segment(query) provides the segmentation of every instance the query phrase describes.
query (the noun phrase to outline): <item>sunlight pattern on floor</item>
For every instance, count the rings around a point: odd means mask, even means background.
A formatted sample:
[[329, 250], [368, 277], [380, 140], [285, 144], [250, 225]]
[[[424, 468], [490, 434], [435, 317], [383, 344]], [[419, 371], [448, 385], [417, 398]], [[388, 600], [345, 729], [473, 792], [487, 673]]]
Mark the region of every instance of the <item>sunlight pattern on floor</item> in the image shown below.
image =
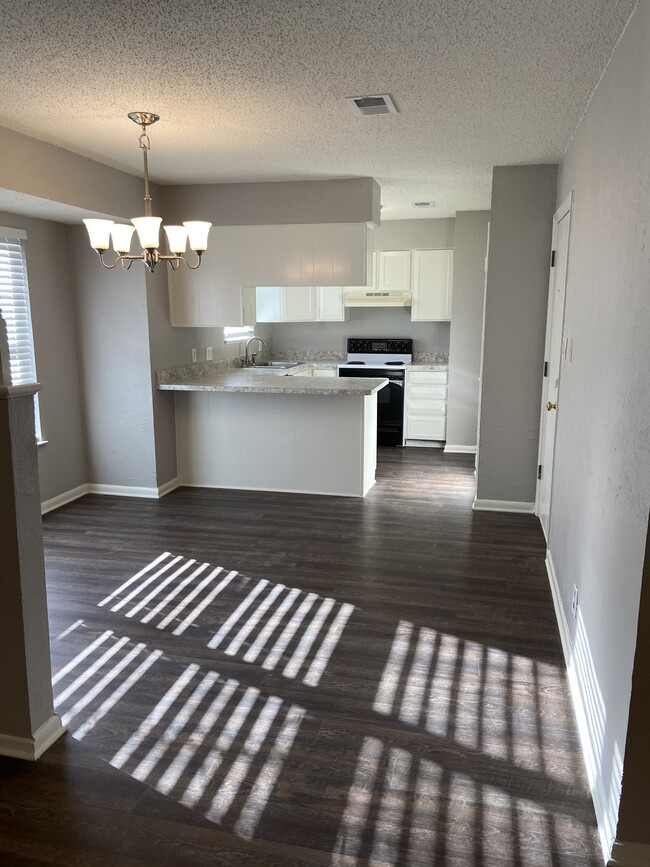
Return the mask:
[[[112, 631], [108, 630], [99, 636], [65, 666], [53, 677], [54, 697], [55, 705], [60, 713], [63, 724], [68, 727], [77, 740], [82, 740], [118, 703], [143, 677], [162, 655], [162, 651], [154, 650], [146, 653], [146, 645], [140, 642], [129, 649], [130, 642], [127, 637], [116, 639]], [[81, 725], [77, 719], [84, 710], [94, 707]], [[103, 647], [108, 642], [107, 650]], [[117, 656], [117, 663], [112, 659]], [[118, 685], [113, 684], [119, 679]]]
[[[219, 824], [225, 824], [241, 837], [252, 837], [270, 799], [306, 712], [304, 708], [253, 686], [246, 687], [234, 678], [225, 678], [192, 662], [178, 673], [178, 664], [167, 661], [160, 649], [148, 650], [147, 646], [108, 630], [96, 637], [55, 676], [55, 703], [75, 740], [84, 740], [110, 712], [121, 713], [119, 703], [136, 685], [140, 685], [139, 703], [151, 708], [109, 759], [110, 764]], [[146, 674], [158, 663], [157, 680], [147, 682]], [[162, 696], [158, 684], [162, 682], [166, 687]]]
[[[232, 678], [223, 681], [215, 671], [202, 674], [199, 665], [191, 664], [180, 675], [130, 737], [109, 761], [114, 768], [126, 770], [133, 778], [148, 783], [165, 795], [175, 797], [186, 807], [198, 810], [208, 819], [218, 824], [227, 822], [239, 836], [252, 837], [272, 793], [305, 714], [305, 709], [273, 695], [264, 695], [255, 687], [245, 688]], [[143, 745], [150, 742], [154, 736], [156, 741], [146, 750]]]
[[200, 563], [164, 552], [131, 577], [97, 605], [143, 623], [154, 623], [159, 630], [172, 626], [173, 635], [180, 636], [204, 614], [203, 625], [207, 628], [217, 618], [220, 625], [208, 641], [208, 647], [231, 656], [242, 655], [245, 662], [256, 663], [268, 671], [280, 670], [287, 678], [301, 677], [304, 684], [314, 687], [318, 686], [355, 606], [264, 579], [256, 580], [246, 578], [235, 570], [227, 572], [221, 567], [211, 568], [208, 563]]
[[[358, 863], [391, 867], [400, 863], [431, 865], [460, 862], [468, 856], [465, 847], [468, 836], [475, 840], [474, 864], [488, 864], [496, 848], [505, 863], [533, 867], [549, 864], [558, 837], [571, 840], [577, 852], [588, 850], [592, 834], [590, 801], [574, 780], [580, 775], [575, 748], [567, 739], [572, 723], [571, 707], [556, 700], [564, 690], [562, 668], [405, 621], [398, 622], [373, 703], [375, 713], [412, 727], [413, 747], [394, 746], [387, 740], [365, 736], [359, 751], [357, 765], [340, 825], [332, 863], [338, 867], [353, 867]], [[529, 797], [532, 789], [538, 793], [536, 799]], [[425, 750], [421, 735], [427, 735]]]

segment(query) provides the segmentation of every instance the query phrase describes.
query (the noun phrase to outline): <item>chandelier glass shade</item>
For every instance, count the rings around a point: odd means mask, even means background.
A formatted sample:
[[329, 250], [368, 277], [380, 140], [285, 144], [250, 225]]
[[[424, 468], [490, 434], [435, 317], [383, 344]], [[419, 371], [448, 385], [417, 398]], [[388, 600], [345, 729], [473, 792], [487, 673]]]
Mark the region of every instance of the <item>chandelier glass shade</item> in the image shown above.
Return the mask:
[[[152, 272], [160, 261], [165, 261], [176, 270], [182, 262], [192, 269], [198, 268], [201, 263], [202, 254], [207, 248], [209, 231], [212, 223], [203, 221], [185, 221], [182, 226], [174, 225], [164, 226], [169, 254], [160, 253], [160, 226], [163, 219], [152, 215], [152, 202], [149, 190], [148, 159], [150, 144], [147, 127], [159, 120], [159, 116], [149, 112], [132, 112], [127, 116], [143, 128], [139, 140], [139, 147], [143, 150], [144, 172], [144, 216], [132, 218], [131, 224], [116, 223], [111, 220], [91, 218], [83, 220], [88, 232], [91, 247], [97, 252], [101, 263], [104, 267], [112, 269], [119, 263], [124, 270], [128, 270], [134, 261], [139, 260]], [[136, 232], [142, 252], [134, 255], [130, 251], [134, 231]], [[104, 255], [112, 243], [117, 258], [111, 263], [106, 261]], [[197, 256], [192, 264], [185, 257], [188, 244], [190, 248]]]

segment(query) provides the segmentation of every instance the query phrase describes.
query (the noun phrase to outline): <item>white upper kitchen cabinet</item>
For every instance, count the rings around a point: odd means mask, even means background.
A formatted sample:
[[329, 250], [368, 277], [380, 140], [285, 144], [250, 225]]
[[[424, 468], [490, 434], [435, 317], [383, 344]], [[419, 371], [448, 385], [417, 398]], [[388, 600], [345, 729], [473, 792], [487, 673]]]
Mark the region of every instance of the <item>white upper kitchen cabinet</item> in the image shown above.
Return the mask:
[[[169, 275], [171, 318], [174, 326], [233, 326], [246, 324], [242, 288], [248, 286], [309, 288], [350, 285], [365, 285], [371, 281], [372, 259], [372, 230], [366, 223], [212, 227], [209, 245], [197, 272], [188, 272], [183, 266]], [[286, 301], [289, 321], [313, 321], [317, 316], [317, 296], [312, 292], [307, 299], [297, 295]], [[326, 305], [331, 312], [331, 298]]]
[[[379, 253], [378, 262], [378, 283], [377, 287], [378, 291], [409, 292], [411, 288], [411, 250], [403, 251], [387, 251]], [[347, 285], [356, 285], [349, 282]]]
[[347, 317], [343, 302], [343, 287], [311, 287], [307, 286], [293, 287], [259, 286], [256, 289], [256, 313], [255, 318], [257, 322], [297, 322], [342, 321]]
[[413, 255], [412, 298], [411, 321], [442, 321], [451, 319], [452, 284], [453, 278], [453, 250], [414, 250]]
[[294, 286], [292, 287], [282, 287], [280, 291], [280, 321], [288, 322], [293, 321], [317, 321], [317, 291], [314, 287], [302, 286]]
[[343, 287], [322, 286], [317, 288], [318, 316], [317, 314], [318, 321], [344, 321], [346, 317], [346, 312], [343, 303]]

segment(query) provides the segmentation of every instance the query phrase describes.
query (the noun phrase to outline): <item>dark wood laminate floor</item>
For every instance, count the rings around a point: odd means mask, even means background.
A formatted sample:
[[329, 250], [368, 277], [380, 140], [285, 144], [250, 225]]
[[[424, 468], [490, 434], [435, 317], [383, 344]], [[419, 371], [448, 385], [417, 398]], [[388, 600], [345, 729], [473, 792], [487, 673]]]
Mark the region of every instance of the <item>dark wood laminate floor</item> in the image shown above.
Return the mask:
[[70, 730], [36, 765], [0, 760], [0, 863], [66, 865], [414, 865], [506, 865], [579, 867], [602, 864], [544, 567], [544, 544], [536, 518], [472, 511], [473, 458], [424, 449], [383, 449], [376, 486], [365, 500], [181, 488], [159, 502], [88, 496], [44, 517], [56, 706]]

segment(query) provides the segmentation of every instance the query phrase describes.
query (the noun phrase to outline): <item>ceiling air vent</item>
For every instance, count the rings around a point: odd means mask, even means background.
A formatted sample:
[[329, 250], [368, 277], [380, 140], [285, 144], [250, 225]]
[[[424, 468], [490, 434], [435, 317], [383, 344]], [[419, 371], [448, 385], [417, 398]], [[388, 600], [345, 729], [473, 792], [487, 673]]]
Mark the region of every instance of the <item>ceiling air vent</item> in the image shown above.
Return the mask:
[[375, 115], [390, 114], [397, 114], [398, 110], [389, 94], [379, 95], [351, 97], [346, 98], [352, 109], [357, 116], [363, 117]]

